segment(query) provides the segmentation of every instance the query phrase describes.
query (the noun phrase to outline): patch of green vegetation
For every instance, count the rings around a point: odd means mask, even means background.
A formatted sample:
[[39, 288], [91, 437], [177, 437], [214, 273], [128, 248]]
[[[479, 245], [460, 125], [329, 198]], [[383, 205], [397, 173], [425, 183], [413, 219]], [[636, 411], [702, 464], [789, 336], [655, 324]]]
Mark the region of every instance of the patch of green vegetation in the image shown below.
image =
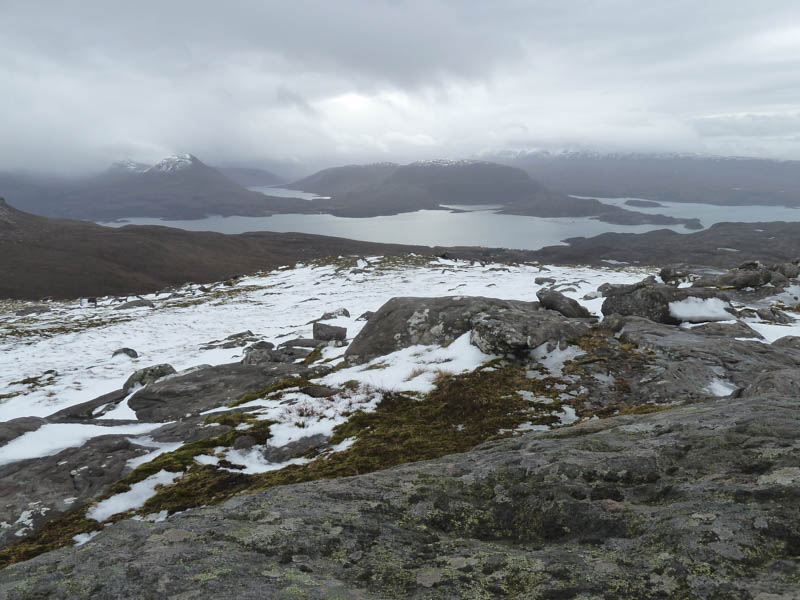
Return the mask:
[[68, 513], [48, 522], [35, 534], [26, 538], [20, 542], [0, 551], [0, 570], [12, 564], [30, 559], [43, 553], [59, 548], [74, 544], [73, 536], [82, 533], [102, 530], [103, 526], [96, 521], [85, 517], [85, 511], [82, 507], [73, 512]]
[[323, 356], [322, 351], [322, 346], [318, 346], [313, 349], [311, 353], [303, 360], [301, 364], [305, 365], [309, 365], [317, 361], [321, 360]]
[[228, 404], [228, 408], [233, 408], [254, 400], [262, 399], [272, 393], [284, 390], [288, 388], [301, 387], [312, 385], [308, 379], [303, 377], [291, 377], [279, 381], [266, 387], [251, 393], [243, 395], [242, 397]]

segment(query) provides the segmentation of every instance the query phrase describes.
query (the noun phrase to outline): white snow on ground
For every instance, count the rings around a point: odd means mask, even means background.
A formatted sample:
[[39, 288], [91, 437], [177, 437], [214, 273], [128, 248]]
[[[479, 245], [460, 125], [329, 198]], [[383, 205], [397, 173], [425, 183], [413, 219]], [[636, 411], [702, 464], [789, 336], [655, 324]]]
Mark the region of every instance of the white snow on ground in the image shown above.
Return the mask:
[[156, 494], [156, 486], [171, 484], [184, 473], [175, 473], [162, 470], [139, 482], [132, 485], [128, 491], [110, 497], [102, 501], [87, 512], [87, 517], [101, 522], [114, 515], [143, 506], [147, 500]]
[[714, 377], [704, 389], [709, 394], [720, 397], [724, 397], [728, 396], [739, 388], [734, 384], [730, 382], [722, 380]]
[[99, 436], [115, 434], [130, 435], [147, 433], [165, 424], [161, 423], [152, 424], [147, 423], [116, 426], [104, 426], [85, 424], [45, 424], [35, 431], [28, 432], [12, 440], [0, 448], [0, 466], [21, 460], [53, 455], [58, 453], [65, 449], [80, 446], [90, 439]]
[[[16, 318], [11, 307], [0, 319], [0, 394], [21, 392], [19, 396], [0, 400], [0, 421], [26, 416], [45, 416], [120, 388], [132, 371], [157, 363], [170, 363], [179, 371], [198, 364], [218, 364], [240, 360], [241, 348], [201, 350], [199, 346], [248, 329], [267, 340], [278, 342], [290, 337], [311, 337], [311, 319], [345, 306], [353, 317], [340, 317], [329, 323], [346, 326], [351, 339], [366, 323], [355, 319], [365, 311], [374, 311], [394, 296], [420, 296], [475, 295], [531, 301], [543, 286], [533, 283], [536, 276], [548, 276], [576, 290], [565, 294], [578, 300], [604, 283], [634, 283], [653, 271], [639, 268], [612, 269], [608, 268], [513, 266], [437, 260], [421, 266], [406, 266], [372, 256], [364, 274], [329, 266], [302, 265], [245, 278], [232, 287], [212, 285], [207, 293], [194, 284], [180, 289], [186, 297], [170, 299], [167, 294], [143, 296], [155, 303], [156, 309], [115, 311], [113, 299], [99, 299], [98, 307], [81, 307], [79, 302], [53, 302], [49, 313]], [[40, 376], [50, 369], [58, 373], [42, 387], [13, 382]], [[113, 350], [127, 346], [139, 352], [139, 359], [111, 358]], [[586, 305], [597, 314], [602, 298]]]
[[266, 460], [261, 452], [261, 447], [254, 447], [247, 450], [232, 450], [226, 453], [226, 457], [231, 463], [244, 466], [244, 469], [236, 469], [222, 468], [228, 471], [247, 474], [255, 474], [270, 471], [278, 470], [290, 465], [300, 465], [308, 463], [312, 459], [301, 458], [297, 458], [278, 463], [272, 463]]
[[137, 389], [132, 392], [126, 397], [113, 409], [103, 415], [98, 417], [99, 420], [138, 420], [135, 412], [129, 407], [128, 402], [131, 397], [141, 388], [137, 385]]
[[74, 546], [81, 546], [88, 542], [100, 533], [102, 531], [92, 531], [92, 532], [74, 535], [72, 539], [76, 542]]
[[566, 362], [573, 360], [584, 353], [578, 346], [568, 346], [563, 349], [555, 348], [548, 351], [548, 344], [544, 343], [531, 351], [532, 358], [536, 359], [538, 363], [545, 367], [554, 376], [559, 377], [563, 374], [562, 370]]
[[469, 343], [470, 331], [455, 339], [448, 347], [418, 345], [409, 347], [375, 359], [364, 365], [343, 369], [321, 379], [322, 384], [338, 387], [348, 381], [356, 380], [365, 385], [380, 389], [394, 391], [400, 390], [426, 393], [433, 390], [435, 378], [441, 373], [457, 374], [472, 370], [497, 356], [485, 354]]
[[671, 316], [682, 321], [695, 322], [695, 323], [704, 322], [730, 320], [732, 315], [724, 309], [731, 306], [729, 303], [719, 298], [706, 298], [688, 297], [686, 299], [669, 303], [669, 310]]

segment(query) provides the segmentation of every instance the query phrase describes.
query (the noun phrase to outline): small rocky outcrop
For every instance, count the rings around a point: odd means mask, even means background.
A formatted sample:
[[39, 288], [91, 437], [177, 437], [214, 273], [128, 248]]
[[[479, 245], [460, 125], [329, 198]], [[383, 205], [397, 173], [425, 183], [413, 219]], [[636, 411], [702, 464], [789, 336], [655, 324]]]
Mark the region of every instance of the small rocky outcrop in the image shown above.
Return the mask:
[[319, 322], [313, 323], [313, 338], [319, 340], [327, 342], [330, 341], [337, 341], [342, 342], [346, 339], [347, 331], [346, 327], [339, 327]]
[[[680, 302], [692, 298], [700, 300], [718, 299], [726, 308], [730, 308], [729, 302], [726, 296], [718, 291], [692, 288], [677, 288], [656, 283], [651, 277], [646, 280], [629, 286], [609, 286], [603, 290], [606, 298], [602, 306], [602, 313], [606, 315], [617, 314], [625, 316], [639, 316], [658, 323], [673, 324], [678, 324], [684, 320], [691, 321], [695, 320], [688, 316], [681, 318], [675, 315], [674, 311], [670, 304], [674, 302]], [[696, 317], [696, 322], [718, 320], [699, 313]], [[731, 312], [731, 320], [735, 315]]]
[[492, 308], [501, 309], [512, 309], [528, 313], [536, 312], [539, 308], [538, 303], [501, 300], [483, 297], [453, 297], [431, 298], [400, 297], [389, 300], [371, 317], [361, 331], [353, 340], [344, 355], [351, 362], [366, 362], [374, 358], [414, 345], [449, 344], [472, 328], [471, 318]]
[[537, 291], [537, 297], [542, 308], [553, 310], [568, 318], [590, 318], [594, 316], [576, 301], [555, 290], [549, 289]]
[[138, 370], [131, 375], [123, 385], [123, 391], [128, 393], [137, 387], [146, 385], [166, 376], [176, 373], [176, 370], [170, 364], [157, 364]]
[[241, 362], [245, 365], [263, 365], [271, 363], [294, 363], [297, 359], [301, 359], [309, 356], [312, 351], [303, 346], [287, 345], [276, 348], [271, 342], [261, 341], [246, 348], [244, 352], [244, 356]]
[[112, 358], [120, 355], [124, 355], [130, 358], [135, 359], [139, 357], [138, 352], [130, 348], [125, 347], [115, 350], [112, 354]]

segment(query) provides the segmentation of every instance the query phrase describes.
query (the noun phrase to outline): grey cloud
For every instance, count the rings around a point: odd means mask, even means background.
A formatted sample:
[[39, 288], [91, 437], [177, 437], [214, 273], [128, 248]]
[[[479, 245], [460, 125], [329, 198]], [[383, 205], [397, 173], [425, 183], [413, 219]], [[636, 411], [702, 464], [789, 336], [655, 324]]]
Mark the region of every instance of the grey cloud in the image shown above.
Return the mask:
[[499, 3], [470, 0], [295, 0], [212, 2], [208, 0], [122, 3], [87, 0], [72, 3], [5, 0], [0, 15], [0, 128], [5, 142], [0, 148], [0, 169], [97, 169], [122, 156], [148, 161], [173, 152], [193, 152], [209, 162], [254, 164], [267, 160], [291, 166], [470, 155], [491, 149], [576, 146], [616, 150], [678, 150], [764, 154], [800, 157], [800, 142], [792, 138], [800, 111], [800, 28], [800, 4], [777, 0], [757, 9], [751, 3], [722, 0], [646, 3], [630, 0], [507, 1]]

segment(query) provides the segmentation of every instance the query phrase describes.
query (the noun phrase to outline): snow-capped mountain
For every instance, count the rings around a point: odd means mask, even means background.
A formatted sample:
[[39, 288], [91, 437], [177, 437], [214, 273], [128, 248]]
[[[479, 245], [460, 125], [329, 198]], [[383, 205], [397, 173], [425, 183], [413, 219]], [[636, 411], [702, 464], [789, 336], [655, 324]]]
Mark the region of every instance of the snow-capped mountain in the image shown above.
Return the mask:
[[189, 168], [202, 163], [194, 156], [190, 154], [183, 154], [181, 155], [174, 155], [166, 157], [151, 167], [146, 170], [149, 172], [172, 173]]

